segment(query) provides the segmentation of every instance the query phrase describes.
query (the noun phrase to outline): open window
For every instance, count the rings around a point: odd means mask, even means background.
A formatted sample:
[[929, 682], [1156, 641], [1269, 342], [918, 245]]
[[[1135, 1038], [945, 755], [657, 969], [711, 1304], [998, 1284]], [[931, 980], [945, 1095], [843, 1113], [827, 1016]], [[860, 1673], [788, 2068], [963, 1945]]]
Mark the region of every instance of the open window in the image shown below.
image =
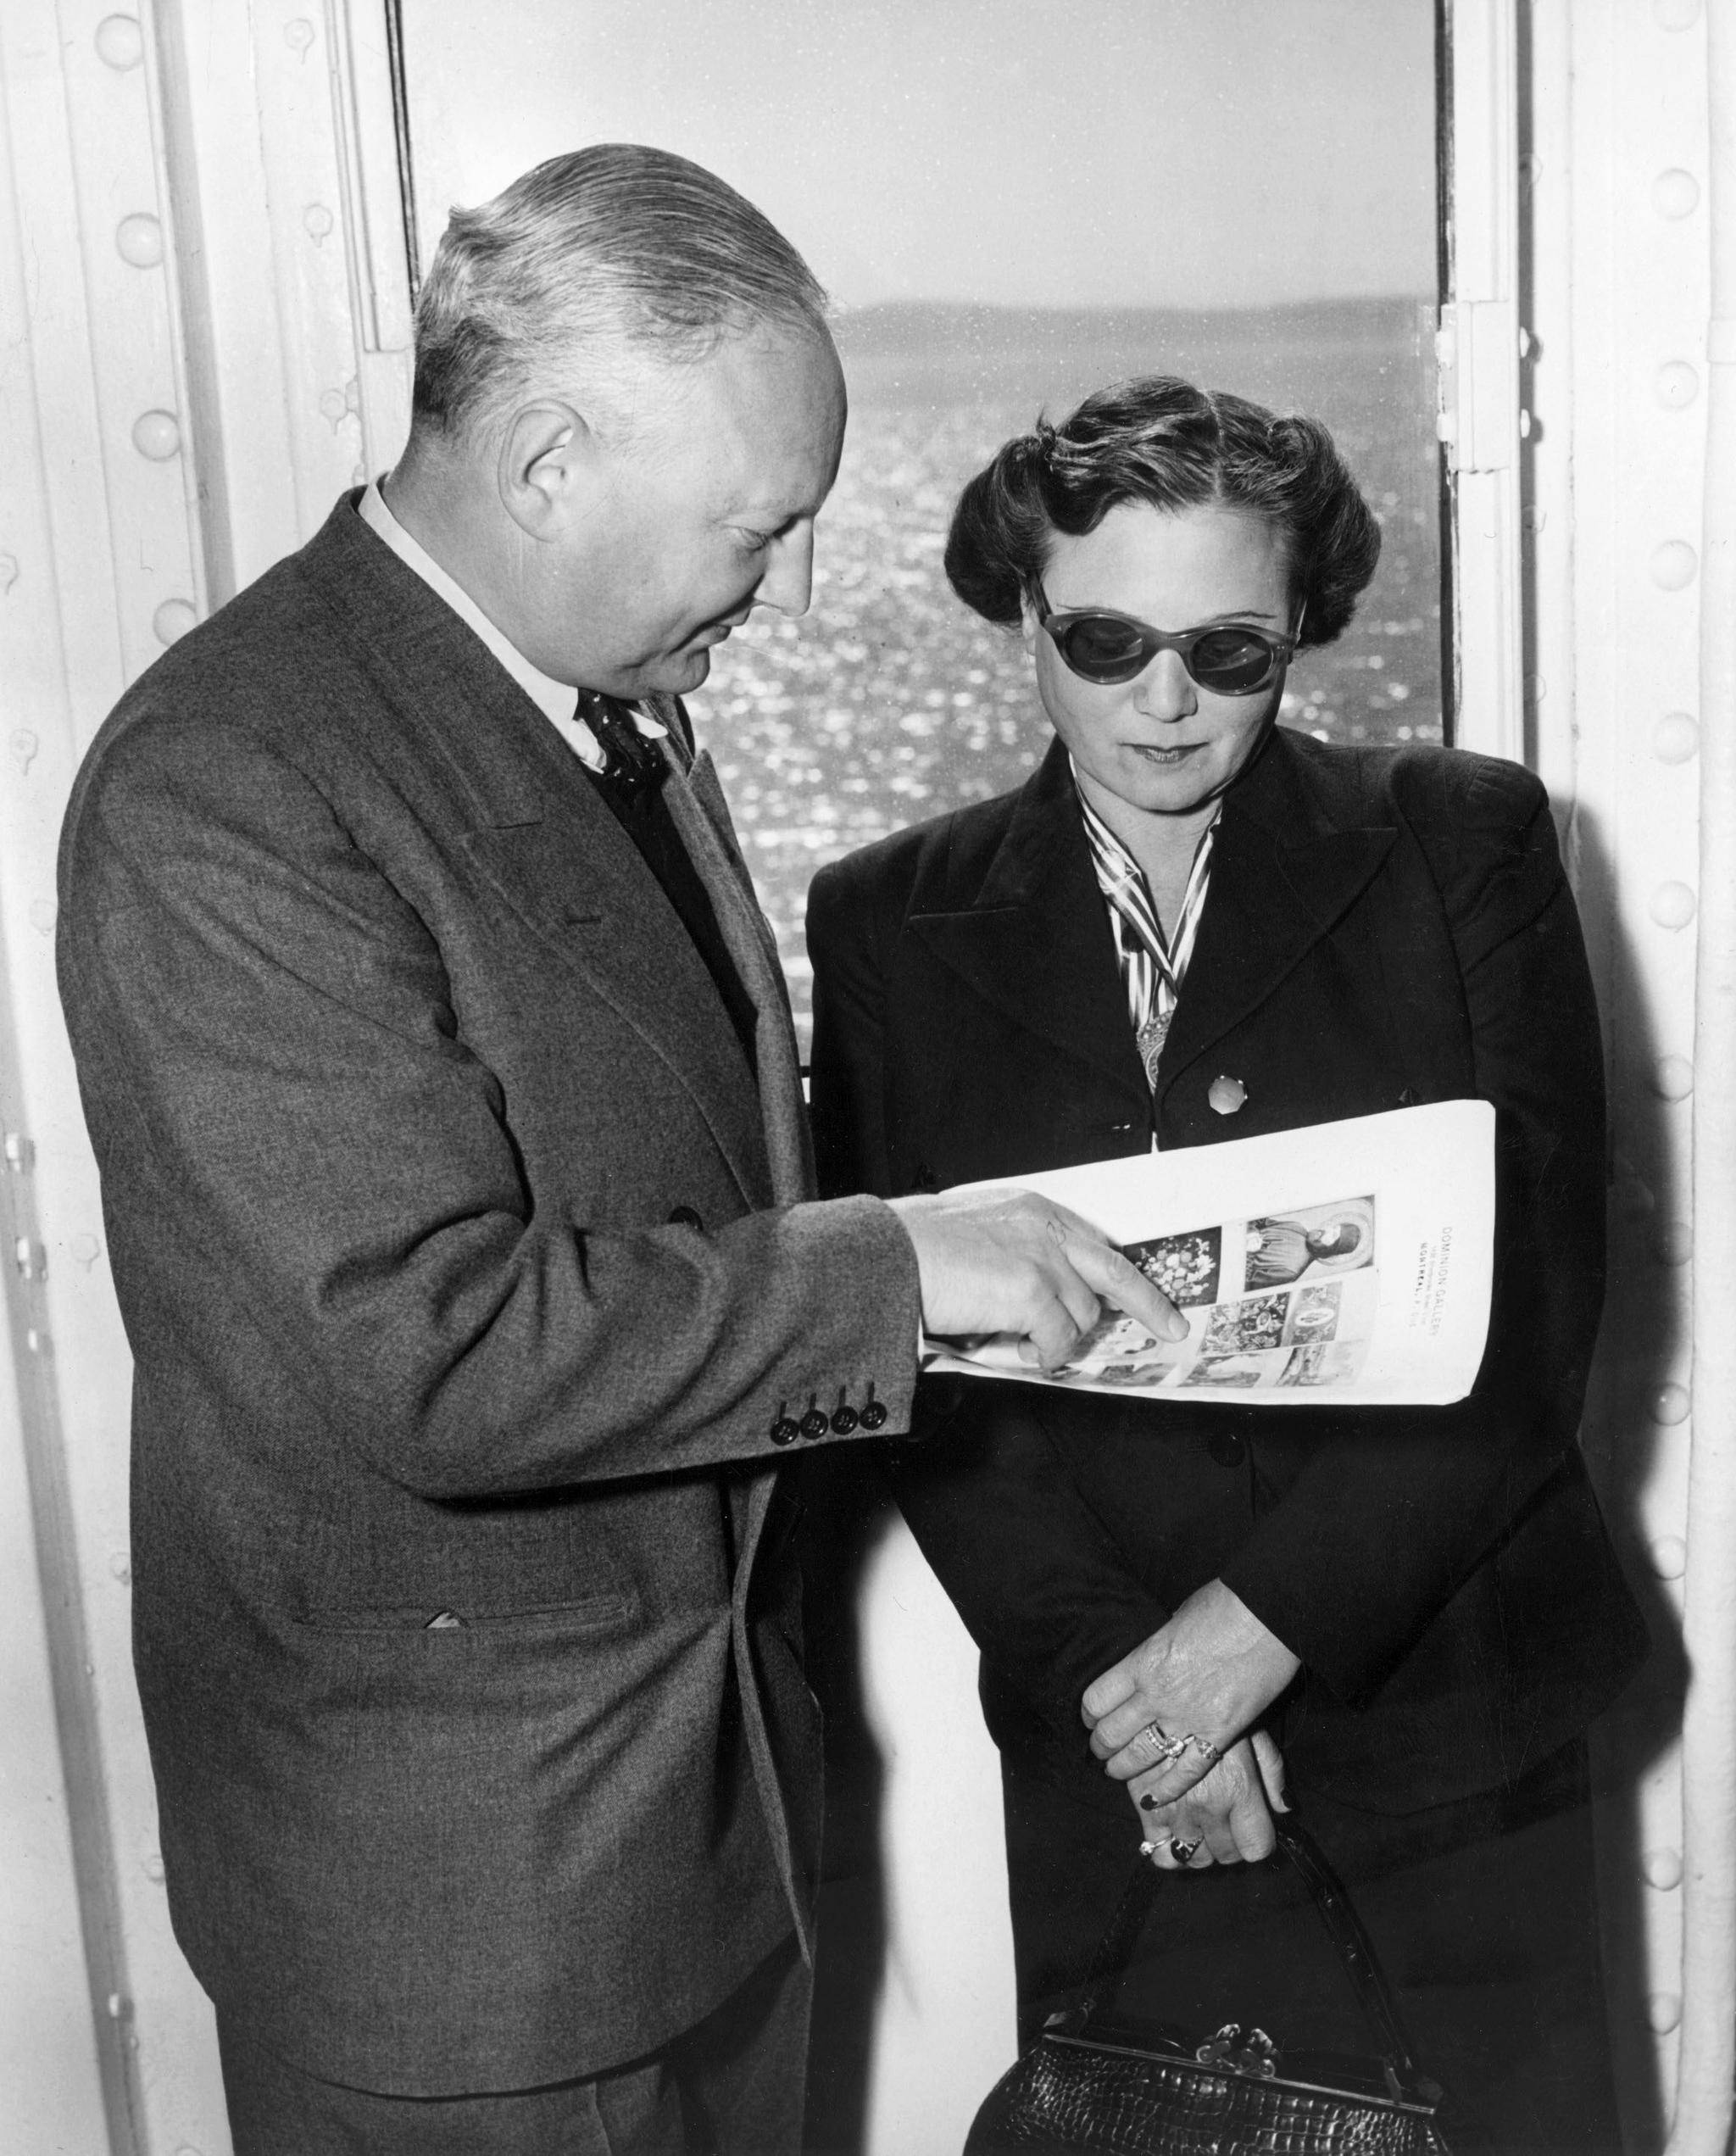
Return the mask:
[[807, 883], [821, 862], [907, 823], [1019, 783], [1049, 738], [1021, 645], [969, 614], [945, 584], [941, 547], [959, 487], [1004, 437], [1119, 376], [1168, 371], [1320, 416], [1333, 427], [1386, 530], [1381, 572], [1341, 642], [1298, 659], [1283, 721], [1349, 742], [1443, 738], [1443, 559], [1436, 337], [1443, 256], [1437, 183], [1441, 88], [1436, 0], [1084, 1], [1060, 13], [1040, 0], [847, 0], [822, 9], [790, 0], [637, 0], [632, 8], [533, 0], [398, 0], [402, 104], [421, 262], [429, 259], [450, 204], [484, 199], [532, 161], [591, 140], [643, 140], [682, 150], [737, 184], [799, 245], [834, 298], [853, 409], [842, 476], [821, 526], [814, 608], [800, 624], [762, 616], [722, 649], [692, 711], [719, 765], [801, 1009], [808, 976], [799, 928]]

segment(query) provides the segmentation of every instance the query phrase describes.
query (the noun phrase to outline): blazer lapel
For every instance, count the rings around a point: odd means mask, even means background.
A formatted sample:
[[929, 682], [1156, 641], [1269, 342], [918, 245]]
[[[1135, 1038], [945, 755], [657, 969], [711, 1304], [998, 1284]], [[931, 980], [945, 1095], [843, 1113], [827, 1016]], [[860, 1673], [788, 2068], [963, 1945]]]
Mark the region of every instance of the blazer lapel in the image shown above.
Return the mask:
[[1182, 1071], [1269, 997], [1314, 944], [1327, 933], [1379, 869], [1397, 835], [1392, 827], [1334, 827], [1315, 808], [1305, 773], [1276, 729], [1250, 769], [1227, 794], [1212, 856], [1209, 891], [1195, 946], [1160, 1062], [1160, 1085], [1166, 1091]]
[[774, 932], [760, 908], [709, 753], [702, 751], [689, 762], [683, 752], [683, 730], [673, 710], [665, 749], [670, 766], [665, 796], [679, 834], [705, 883], [721, 930], [739, 976], [756, 1008], [755, 1057], [765, 1144], [771, 1176], [771, 1202], [784, 1206], [813, 1198], [816, 1187], [811, 1138], [792, 1016]]
[[709, 974], [657, 883], [603, 803], [593, 798], [588, 803], [563, 802], [542, 820], [473, 830], [466, 837], [467, 850], [499, 894], [561, 959], [576, 968], [684, 1086], [704, 1117], [748, 1206], [763, 1206], [771, 1200], [771, 1182], [756, 1088]]
[[304, 573], [344, 623], [353, 647], [413, 737], [424, 745], [460, 801], [465, 850], [507, 904], [627, 1022], [692, 1095], [749, 1206], [771, 1202], [771, 1184], [757, 1089], [708, 971], [659, 884], [554, 728], [456, 614], [363, 524], [346, 499], [298, 560]]
[[977, 995], [1054, 1050], [1086, 1062], [1143, 1099], [1146, 1087], [1129, 1021], [1113, 941], [1093, 870], [1065, 749], [1058, 741], [1022, 791], [1006, 833], [973, 901], [960, 909], [914, 913], [908, 926]]

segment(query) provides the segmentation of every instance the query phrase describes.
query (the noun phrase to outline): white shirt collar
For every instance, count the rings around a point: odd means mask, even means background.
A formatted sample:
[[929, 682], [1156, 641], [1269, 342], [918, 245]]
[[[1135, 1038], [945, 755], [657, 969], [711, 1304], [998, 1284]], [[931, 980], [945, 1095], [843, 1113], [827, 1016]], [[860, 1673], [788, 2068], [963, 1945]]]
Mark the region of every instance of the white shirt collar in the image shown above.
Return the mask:
[[[593, 770], [601, 770], [605, 758], [589, 727], [576, 715], [576, 688], [545, 674], [517, 649], [455, 580], [427, 552], [395, 516], [385, 501], [378, 482], [370, 482], [358, 503], [357, 510], [363, 521], [453, 610], [551, 721], [580, 759]], [[640, 735], [662, 738], [667, 729], [636, 708], [629, 713]]]

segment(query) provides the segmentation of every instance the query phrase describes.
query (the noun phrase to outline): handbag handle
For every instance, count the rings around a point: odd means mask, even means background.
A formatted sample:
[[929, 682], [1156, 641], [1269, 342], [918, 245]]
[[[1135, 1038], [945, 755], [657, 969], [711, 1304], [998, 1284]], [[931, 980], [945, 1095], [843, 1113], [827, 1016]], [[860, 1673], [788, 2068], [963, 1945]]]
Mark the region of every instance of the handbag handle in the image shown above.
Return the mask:
[[[1438, 2098], [1438, 2086], [1422, 2074], [1402, 2030], [1391, 1992], [1371, 1941], [1344, 1886], [1310, 1836], [1293, 1817], [1273, 1820], [1278, 1850], [1302, 1879], [1355, 1995], [1390, 2077], [1429, 2102]], [[1129, 1963], [1158, 1890], [1159, 1874], [1142, 1855], [1094, 1953], [1080, 1998], [1082, 2031]]]

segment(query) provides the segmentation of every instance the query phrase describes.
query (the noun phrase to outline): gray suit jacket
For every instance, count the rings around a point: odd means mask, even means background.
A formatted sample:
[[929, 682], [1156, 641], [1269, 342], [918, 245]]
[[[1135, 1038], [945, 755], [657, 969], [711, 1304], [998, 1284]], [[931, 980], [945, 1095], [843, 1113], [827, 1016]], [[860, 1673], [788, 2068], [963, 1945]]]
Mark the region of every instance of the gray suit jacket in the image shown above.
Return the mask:
[[522, 2086], [597, 2070], [647, 2050], [701, 2017], [807, 1914], [819, 1836], [818, 1741], [774, 1470], [791, 1418], [882, 1401], [893, 1431], [907, 1426], [919, 1305], [909, 1240], [879, 1202], [799, 1203], [804, 1148], [787, 1010], [709, 765], [670, 782], [761, 1014], [758, 1087], [709, 977], [660, 889], [554, 731], [459, 621], [362, 525], [347, 499], [315, 538], [165, 655], [117, 706], [79, 775], [63, 838], [60, 972], [136, 1372], [133, 1507], [136, 1647], [176, 1935], [212, 1996], [321, 2075], [407, 2094]]

